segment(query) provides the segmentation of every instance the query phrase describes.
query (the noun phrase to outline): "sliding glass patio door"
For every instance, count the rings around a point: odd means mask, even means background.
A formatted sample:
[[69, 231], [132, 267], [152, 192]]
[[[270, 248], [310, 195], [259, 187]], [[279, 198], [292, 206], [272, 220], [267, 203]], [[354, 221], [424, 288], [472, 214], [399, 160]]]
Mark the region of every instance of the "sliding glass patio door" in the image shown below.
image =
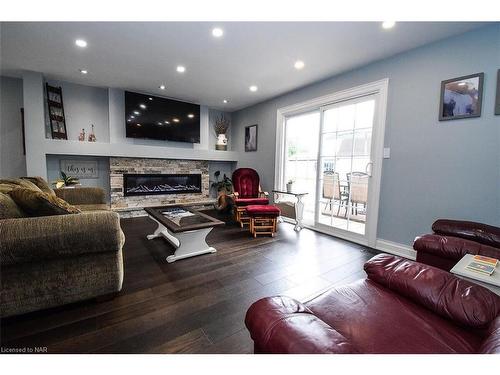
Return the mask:
[[368, 213], [370, 209], [370, 190], [372, 166], [372, 135], [375, 116], [376, 95], [368, 95], [363, 97], [344, 101], [327, 106], [321, 108], [321, 121], [319, 141], [319, 166], [317, 176], [317, 188], [315, 214], [315, 224], [321, 229], [332, 229], [338, 233], [343, 232], [361, 236], [365, 236], [366, 232]]
[[307, 194], [305, 198], [304, 223], [311, 228], [372, 247], [376, 247], [378, 213], [388, 84], [388, 80], [381, 80], [279, 109], [277, 113], [276, 188], [283, 190], [289, 180], [293, 181], [293, 191]]

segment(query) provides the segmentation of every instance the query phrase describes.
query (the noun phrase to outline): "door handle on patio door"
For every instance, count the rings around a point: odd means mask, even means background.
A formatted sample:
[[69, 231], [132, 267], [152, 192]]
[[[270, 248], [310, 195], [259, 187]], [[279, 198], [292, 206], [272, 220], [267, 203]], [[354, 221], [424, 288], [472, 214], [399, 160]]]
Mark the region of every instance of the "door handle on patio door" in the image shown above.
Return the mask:
[[370, 177], [372, 177], [372, 172], [373, 162], [371, 161], [367, 163], [365, 169], [365, 173]]

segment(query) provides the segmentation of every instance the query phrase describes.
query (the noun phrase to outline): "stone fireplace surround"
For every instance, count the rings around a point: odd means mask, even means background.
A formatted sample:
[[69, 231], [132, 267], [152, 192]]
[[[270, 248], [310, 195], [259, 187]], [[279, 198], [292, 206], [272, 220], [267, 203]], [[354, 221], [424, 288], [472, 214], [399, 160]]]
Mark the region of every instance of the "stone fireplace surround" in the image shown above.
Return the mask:
[[[120, 212], [121, 215], [128, 216], [144, 215], [146, 213], [141, 208], [147, 207], [174, 204], [197, 203], [210, 203], [214, 200], [209, 199], [209, 162], [201, 160], [156, 159], [142, 158], [132, 158], [113, 157], [109, 158], [110, 170], [111, 209]], [[124, 196], [123, 174], [201, 174], [201, 193], [194, 193], [155, 195]], [[131, 212], [136, 212], [136, 214], [131, 214]]]

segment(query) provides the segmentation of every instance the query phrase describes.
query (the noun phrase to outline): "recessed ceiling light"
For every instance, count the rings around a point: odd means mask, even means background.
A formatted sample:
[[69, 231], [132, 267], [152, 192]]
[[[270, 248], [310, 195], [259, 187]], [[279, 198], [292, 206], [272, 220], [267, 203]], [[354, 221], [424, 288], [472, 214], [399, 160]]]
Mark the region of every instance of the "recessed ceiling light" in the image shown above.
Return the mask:
[[390, 29], [394, 27], [396, 23], [397, 22], [391, 21], [385, 21], [382, 23], [382, 27], [385, 29]]
[[146, 109], [146, 105], [144, 104], [140, 104], [139, 107], [143, 109]]
[[79, 69], [80, 73], [85, 75], [88, 74], [88, 71], [84, 69]]
[[300, 70], [304, 68], [305, 64], [302, 60], [297, 60], [294, 64], [295, 69]]
[[190, 118], [194, 118], [194, 114], [188, 114], [187, 117]]
[[224, 104], [227, 104], [228, 102], [227, 98], [226, 100], [225, 98], [223, 101]]
[[259, 88], [255, 85], [253, 85], [249, 87], [249, 90], [252, 92], [256, 92], [258, 89]]
[[173, 122], [174, 122], [178, 123], [179, 121], [179, 119], [177, 118], [173, 118]]
[[168, 121], [164, 121], [165, 124], [170, 124], [170, 122]]
[[140, 115], [140, 113], [141, 112], [137, 111], [132, 112], [136, 115]]
[[[159, 89], [164, 90], [165, 90], [165, 85], [161, 85], [160, 84]], [[151, 97], [150, 100], [152, 100]]]
[[187, 69], [183, 66], [179, 65], [178, 67], [177, 65], [176, 71], [180, 73], [184, 73], [186, 70]]
[[87, 46], [87, 42], [85, 40], [81, 39], [77, 39], [75, 42], [75, 43], [78, 47], [85, 48]]
[[153, 101], [153, 98], [151, 97], [147, 98], [151, 101]]
[[224, 31], [220, 28], [217, 27], [212, 29], [212, 34], [213, 36], [219, 38], [217, 37], [222, 37], [224, 33]]

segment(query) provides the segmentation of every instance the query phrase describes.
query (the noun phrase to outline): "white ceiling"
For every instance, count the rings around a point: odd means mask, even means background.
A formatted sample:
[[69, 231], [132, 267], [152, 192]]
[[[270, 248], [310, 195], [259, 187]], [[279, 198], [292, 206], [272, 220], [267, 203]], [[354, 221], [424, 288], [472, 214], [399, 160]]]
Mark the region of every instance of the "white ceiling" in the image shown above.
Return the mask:
[[[22, 70], [42, 71], [48, 78], [64, 80], [88, 85], [129, 89], [186, 100], [230, 111], [242, 108], [323, 79], [419, 46], [479, 27], [480, 23], [455, 22], [399, 23], [391, 30], [384, 30], [377, 22], [230, 22], [212, 23], [202, 22], [96, 23], [1, 23], [1, 71], [3, 75], [19, 76]], [[216, 26], [224, 28], [224, 37], [217, 39], [212, 36], [211, 29]], [[77, 38], [85, 39], [89, 45], [83, 49], [74, 46]], [[305, 68], [299, 71], [292, 66], [298, 58], [305, 62]], [[186, 71], [183, 75], [176, 72], [176, 65], [185, 65]], [[259, 89], [254, 94], [248, 90], [249, 86], [256, 84]], [[78, 69], [87, 69], [89, 74], [81, 75]], [[167, 88], [162, 91], [157, 88], [163, 82]], [[229, 104], [223, 104], [222, 99], [229, 99]]]

